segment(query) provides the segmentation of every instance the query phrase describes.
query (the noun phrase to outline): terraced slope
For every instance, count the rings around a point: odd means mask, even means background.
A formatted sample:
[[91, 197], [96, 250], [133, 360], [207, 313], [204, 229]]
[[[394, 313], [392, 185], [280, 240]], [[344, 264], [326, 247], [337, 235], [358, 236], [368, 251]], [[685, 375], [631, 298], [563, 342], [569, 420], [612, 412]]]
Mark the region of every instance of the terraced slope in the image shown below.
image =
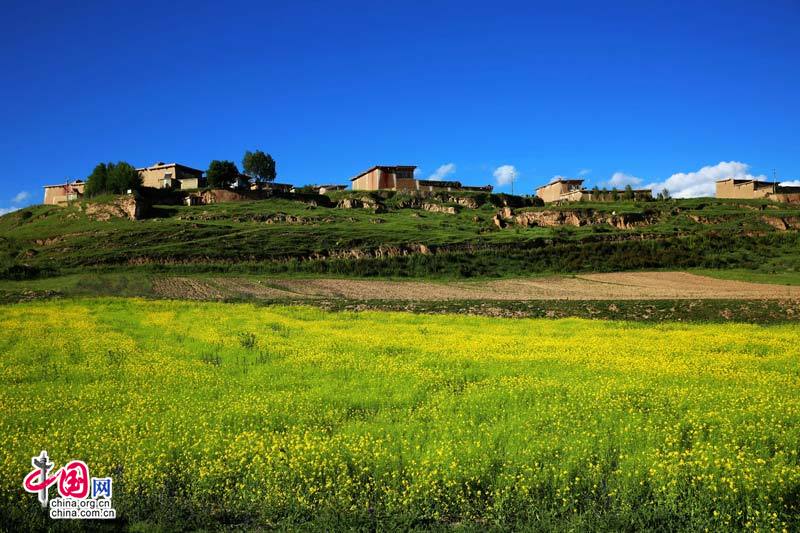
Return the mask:
[[91, 271], [136, 270], [154, 272], [193, 273], [199, 272], [443, 278], [515, 276], [551, 272], [606, 272], [649, 269], [743, 268], [765, 273], [800, 271], [800, 207], [759, 201], [689, 200], [659, 202], [599, 204], [584, 203], [559, 207], [533, 207], [530, 199], [485, 194], [443, 195], [425, 199], [393, 194], [356, 195], [351, 193], [317, 199], [303, 196], [198, 206], [154, 206], [143, 221], [106, 215], [123, 211], [83, 204], [67, 207], [37, 206], [0, 217], [0, 278], [21, 279]]

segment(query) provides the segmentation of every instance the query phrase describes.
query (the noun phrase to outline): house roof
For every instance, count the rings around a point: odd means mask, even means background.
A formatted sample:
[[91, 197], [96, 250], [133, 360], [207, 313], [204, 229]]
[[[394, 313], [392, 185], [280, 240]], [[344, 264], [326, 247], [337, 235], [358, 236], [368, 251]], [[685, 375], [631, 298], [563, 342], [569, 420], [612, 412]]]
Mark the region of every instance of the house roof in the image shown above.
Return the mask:
[[459, 181], [428, 180], [417, 180], [418, 184], [424, 186], [450, 187], [461, 187], [462, 185]]
[[744, 179], [728, 178], [724, 178], [726, 179], [717, 180], [716, 183], [731, 181], [735, 184], [739, 184], [754, 183], [760, 185], [764, 185], [769, 186], [774, 185], [778, 185], [778, 182], [772, 182], [760, 180], [752, 179]]
[[559, 178], [537, 188], [536, 190], [542, 189], [553, 185], [557, 183], [561, 183], [574, 184], [581, 185], [584, 180], [582, 179], [567, 179]]
[[375, 165], [351, 178], [350, 181], [353, 181], [366, 174], [374, 170], [379, 169], [387, 171], [406, 170], [410, 170], [412, 171], [418, 167], [411, 165], [396, 165], [392, 166], [388, 165]]
[[61, 184], [47, 185], [43, 186], [43, 188], [47, 188], [64, 187], [70, 185], [74, 186], [75, 185], [83, 185], [86, 183], [82, 180], [79, 179], [68, 182]]
[[137, 168], [136, 171], [155, 170], [165, 168], [169, 168], [173, 167], [192, 172], [201, 173], [204, 171], [197, 169], [184, 165], [176, 163], [171, 163], [157, 162], [152, 165], [148, 167]]

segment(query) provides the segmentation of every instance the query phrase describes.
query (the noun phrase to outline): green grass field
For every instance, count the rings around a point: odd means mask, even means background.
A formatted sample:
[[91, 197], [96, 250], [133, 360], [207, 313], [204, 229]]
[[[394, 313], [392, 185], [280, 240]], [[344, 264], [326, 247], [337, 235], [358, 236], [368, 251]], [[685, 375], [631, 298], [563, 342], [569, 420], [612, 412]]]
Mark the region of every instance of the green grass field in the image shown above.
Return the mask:
[[721, 279], [762, 283], [788, 285], [800, 285], [800, 271], [788, 271], [766, 272], [755, 270], [733, 269], [722, 270], [712, 269], [694, 269], [694, 273]]
[[[511, 225], [500, 230], [491, 221], [504, 201], [522, 205], [533, 201], [527, 198], [480, 194], [442, 195], [423, 199], [386, 192], [369, 196], [381, 209], [344, 209], [327, 197], [294, 197], [193, 206], [156, 206], [145, 220], [112, 219], [99, 222], [86, 214], [87, 202], [66, 207], [34, 206], [0, 217], [0, 279], [30, 279], [66, 275], [125, 271], [186, 274], [221, 273], [282, 275], [461, 279], [523, 276], [546, 273], [600, 272], [649, 269], [736, 269], [764, 277], [775, 274], [800, 272], [800, 242], [796, 226], [800, 213], [798, 207], [761, 201], [699, 199], [643, 202], [583, 203], [560, 206], [515, 208], [515, 214], [566, 211], [584, 217], [622, 214], [648, 219], [647, 224], [622, 229], [603, 223], [554, 227]], [[787, 219], [794, 229], [780, 230], [769, 223]], [[456, 209], [454, 214], [426, 210], [422, 205]], [[455, 201], [474, 201], [472, 207], [458, 206]], [[366, 196], [350, 192], [333, 198]], [[418, 253], [423, 244], [429, 253]]]
[[373, 528], [659, 530], [796, 530], [800, 525], [800, 331], [795, 325], [695, 324], [568, 320], [519, 320], [374, 312], [327, 312], [312, 308], [119, 299], [64, 300], [0, 306], [0, 529], [14, 531], [60, 526], [46, 520], [36, 498], [20, 489], [32, 457], [45, 448], [59, 467], [72, 458], [88, 462], [92, 475], [112, 475], [119, 524], [141, 529], [306, 527], [312, 529]]

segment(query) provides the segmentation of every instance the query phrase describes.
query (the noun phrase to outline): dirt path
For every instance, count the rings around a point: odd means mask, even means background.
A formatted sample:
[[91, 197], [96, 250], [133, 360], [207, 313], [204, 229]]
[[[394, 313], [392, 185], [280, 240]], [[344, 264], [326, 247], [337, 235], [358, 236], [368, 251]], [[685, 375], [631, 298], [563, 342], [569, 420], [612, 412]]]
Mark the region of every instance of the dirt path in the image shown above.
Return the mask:
[[681, 272], [634, 272], [628, 273], [589, 274], [572, 277], [560, 277], [469, 282], [445, 282], [324, 279], [293, 280], [229, 278], [159, 278], [153, 283], [156, 294], [172, 298], [213, 299], [243, 297], [269, 299], [299, 299], [397, 300], [410, 301], [464, 300], [637, 300], [692, 299], [800, 299], [800, 286], [775, 285], [723, 280]]

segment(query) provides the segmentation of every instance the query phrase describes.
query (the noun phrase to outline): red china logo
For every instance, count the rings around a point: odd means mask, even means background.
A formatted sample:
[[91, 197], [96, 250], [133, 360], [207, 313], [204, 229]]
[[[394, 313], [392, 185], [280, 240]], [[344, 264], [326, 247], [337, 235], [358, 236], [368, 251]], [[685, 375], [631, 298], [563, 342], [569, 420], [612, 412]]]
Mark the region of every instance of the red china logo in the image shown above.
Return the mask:
[[[112, 478], [90, 478], [88, 466], [81, 460], [73, 460], [49, 475], [55, 465], [49, 459], [47, 453], [44, 449], [38, 457], [32, 457], [31, 462], [33, 469], [24, 479], [23, 486], [27, 492], [36, 494], [43, 508], [50, 507], [50, 518], [95, 519], [112, 519], [116, 517], [115, 511], [111, 506]], [[57, 485], [59, 498], [49, 499], [49, 490], [52, 485]]]

